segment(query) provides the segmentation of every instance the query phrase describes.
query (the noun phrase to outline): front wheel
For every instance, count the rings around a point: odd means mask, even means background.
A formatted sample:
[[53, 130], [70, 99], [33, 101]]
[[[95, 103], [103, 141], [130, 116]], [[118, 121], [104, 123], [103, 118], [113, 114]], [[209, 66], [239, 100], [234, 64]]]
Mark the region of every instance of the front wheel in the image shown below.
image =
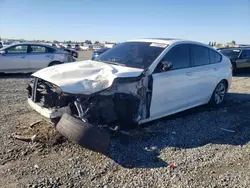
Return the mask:
[[214, 105], [212, 106], [217, 106], [221, 105], [224, 101], [226, 94], [227, 90], [227, 86], [226, 81], [222, 80], [223, 81], [219, 82], [214, 91], [210, 100], [210, 104]]
[[72, 56], [76, 58], [78, 58], [77, 53], [72, 53]]

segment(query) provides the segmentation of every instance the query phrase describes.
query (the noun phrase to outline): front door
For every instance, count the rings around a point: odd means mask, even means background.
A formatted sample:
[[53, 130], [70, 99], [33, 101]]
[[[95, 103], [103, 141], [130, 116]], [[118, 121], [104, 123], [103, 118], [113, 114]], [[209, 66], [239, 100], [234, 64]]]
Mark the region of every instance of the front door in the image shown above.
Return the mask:
[[161, 62], [163, 61], [167, 61], [172, 63], [173, 67], [169, 70], [165, 72], [161, 72], [159, 68], [160, 64], [156, 69], [152, 75], [153, 81], [153, 89], [151, 102], [150, 109], [150, 119], [156, 119], [160, 117], [180, 111], [185, 108], [186, 108], [191, 104], [189, 99], [195, 92], [194, 84], [192, 83], [192, 79], [190, 79], [191, 69], [192, 71], [190, 60], [190, 46], [187, 44], [181, 44], [175, 46], [171, 48], [163, 58]]
[[4, 54], [0, 55], [0, 71], [7, 72], [11, 72], [28, 71], [29, 69], [28, 63], [29, 64], [27, 57], [27, 49], [28, 49], [27, 45], [20, 45], [22, 44], [18, 45], [12, 46], [6, 49]]

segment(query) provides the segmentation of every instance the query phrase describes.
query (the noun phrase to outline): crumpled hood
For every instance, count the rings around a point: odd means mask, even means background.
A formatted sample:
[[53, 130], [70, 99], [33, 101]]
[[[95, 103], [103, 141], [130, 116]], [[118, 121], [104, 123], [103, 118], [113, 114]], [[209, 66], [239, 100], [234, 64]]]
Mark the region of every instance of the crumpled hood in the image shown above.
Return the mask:
[[111, 86], [115, 78], [120, 77], [137, 77], [142, 73], [143, 69], [139, 69], [133, 68], [114, 65], [96, 61], [87, 60], [85, 61], [76, 62], [72, 63], [68, 63], [49, 67], [39, 70], [31, 75], [40, 78], [56, 85], [60, 87], [63, 92], [77, 94], [91, 94], [102, 90], [107, 88]]

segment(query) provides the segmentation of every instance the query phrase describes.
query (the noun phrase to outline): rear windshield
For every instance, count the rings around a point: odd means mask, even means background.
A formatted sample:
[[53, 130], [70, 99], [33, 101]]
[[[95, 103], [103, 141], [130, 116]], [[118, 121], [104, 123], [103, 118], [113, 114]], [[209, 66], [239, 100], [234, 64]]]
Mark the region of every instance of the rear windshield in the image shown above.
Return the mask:
[[223, 50], [219, 50], [222, 54], [226, 56], [231, 58], [235, 58], [239, 57], [239, 55], [241, 51], [242, 50], [236, 49], [221, 49]]

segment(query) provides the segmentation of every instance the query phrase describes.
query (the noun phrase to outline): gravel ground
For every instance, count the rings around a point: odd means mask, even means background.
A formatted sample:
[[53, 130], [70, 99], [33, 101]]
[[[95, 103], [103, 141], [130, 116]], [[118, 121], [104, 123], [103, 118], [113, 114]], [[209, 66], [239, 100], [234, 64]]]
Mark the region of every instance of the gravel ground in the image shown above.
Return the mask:
[[[233, 82], [225, 105], [218, 109], [210, 109], [207, 105], [190, 110], [153, 122], [141, 130], [134, 130], [129, 137], [116, 138], [112, 140], [109, 155], [105, 156], [80, 147], [65, 140], [55, 135], [50, 126], [42, 117], [28, 107], [26, 100], [26, 92], [25, 88], [30, 79], [28, 75], [0, 75], [0, 129], [1, 133], [0, 142], [0, 187], [250, 187], [250, 118], [249, 114], [250, 108], [250, 75], [240, 74], [233, 78]], [[13, 138], [12, 134], [18, 132], [34, 134], [40, 132], [39, 134], [45, 136], [43, 142], [33, 143], [24, 142]], [[37, 120], [41, 121], [31, 129], [29, 125]]]

